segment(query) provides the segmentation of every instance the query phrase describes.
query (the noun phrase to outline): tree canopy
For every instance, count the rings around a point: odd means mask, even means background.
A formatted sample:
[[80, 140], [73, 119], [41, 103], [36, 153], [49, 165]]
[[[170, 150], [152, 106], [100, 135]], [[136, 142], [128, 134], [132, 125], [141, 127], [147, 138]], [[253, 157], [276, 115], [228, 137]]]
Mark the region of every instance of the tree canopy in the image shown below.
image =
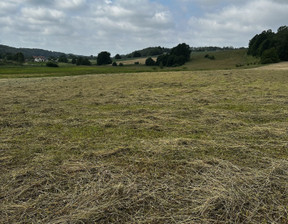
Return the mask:
[[190, 55], [191, 53], [190, 46], [184, 43], [182, 43], [171, 49], [171, 52], [168, 54], [164, 54], [157, 57], [156, 65], [157, 64], [158, 65], [170, 67], [175, 66], [180, 66], [186, 63], [186, 62], [190, 60]]
[[59, 56], [58, 61], [59, 62], [68, 63], [68, 59], [66, 55], [64, 54], [63, 54]]
[[110, 55], [111, 55], [109, 52], [105, 51], [101, 52], [100, 52], [97, 57], [97, 65], [102, 65], [111, 64], [112, 62]]
[[263, 31], [261, 34], [257, 34], [249, 41], [249, 45], [248, 54], [261, 58], [261, 62], [265, 64], [266, 63], [272, 63], [280, 61], [278, 60], [284, 61], [288, 61], [288, 27], [286, 26], [282, 26], [278, 29], [277, 33], [272, 32], [272, 30]]
[[145, 62], [145, 65], [148, 66], [153, 66], [157, 63], [150, 57], [148, 57]]

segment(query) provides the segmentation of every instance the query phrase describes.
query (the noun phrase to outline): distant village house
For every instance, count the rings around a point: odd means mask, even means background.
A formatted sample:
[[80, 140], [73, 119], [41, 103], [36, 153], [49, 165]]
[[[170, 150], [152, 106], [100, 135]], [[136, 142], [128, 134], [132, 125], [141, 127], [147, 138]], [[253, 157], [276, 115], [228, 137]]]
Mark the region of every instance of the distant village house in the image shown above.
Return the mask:
[[34, 60], [34, 62], [46, 62], [47, 61], [46, 57], [42, 56], [33, 56]]

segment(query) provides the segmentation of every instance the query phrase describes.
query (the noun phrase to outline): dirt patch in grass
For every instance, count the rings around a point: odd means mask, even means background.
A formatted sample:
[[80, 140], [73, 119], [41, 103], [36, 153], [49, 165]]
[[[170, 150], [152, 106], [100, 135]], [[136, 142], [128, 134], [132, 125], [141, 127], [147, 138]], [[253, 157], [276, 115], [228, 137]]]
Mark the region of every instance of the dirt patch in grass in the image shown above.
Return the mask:
[[93, 75], [53, 78], [1, 79], [0, 115], [0, 223], [288, 223], [288, 210], [288, 137], [287, 132], [288, 116], [288, 78], [286, 70], [252, 70], [143, 73], [134, 74]]

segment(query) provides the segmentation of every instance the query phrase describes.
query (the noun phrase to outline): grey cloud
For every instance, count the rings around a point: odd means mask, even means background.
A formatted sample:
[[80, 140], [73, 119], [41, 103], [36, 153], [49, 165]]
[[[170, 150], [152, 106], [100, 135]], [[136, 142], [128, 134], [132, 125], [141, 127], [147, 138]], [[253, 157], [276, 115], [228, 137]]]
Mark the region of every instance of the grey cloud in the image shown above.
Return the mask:
[[[112, 54], [119, 53], [128, 53], [136, 49], [158, 45], [171, 47], [181, 42], [185, 42], [193, 46], [213, 45], [224, 46], [230, 45], [237, 46], [246, 46], [250, 38], [257, 33], [269, 28], [276, 29], [287, 22], [288, 1], [280, 0], [180, 0], [167, 1], [161, 4], [151, 0], [28, 0], [8, 0], [0, 2], [0, 13], [1, 41], [5, 40], [5, 44], [24, 47], [40, 47], [53, 50], [83, 54], [96, 54], [103, 50], [109, 50]], [[203, 10], [205, 14], [192, 15], [189, 10], [195, 8]], [[173, 7], [168, 4], [174, 1]]]
[[194, 36], [194, 43], [198, 45], [202, 45], [205, 43], [212, 45], [222, 44], [222, 46], [247, 46], [249, 41], [255, 34], [267, 29], [276, 29], [288, 20], [288, 4], [281, 4], [274, 1], [262, 0], [257, 1], [255, 0], [240, 6], [235, 5], [223, 8], [222, 11], [208, 14], [201, 18], [191, 17], [188, 24], [191, 31], [187, 31], [189, 34]]

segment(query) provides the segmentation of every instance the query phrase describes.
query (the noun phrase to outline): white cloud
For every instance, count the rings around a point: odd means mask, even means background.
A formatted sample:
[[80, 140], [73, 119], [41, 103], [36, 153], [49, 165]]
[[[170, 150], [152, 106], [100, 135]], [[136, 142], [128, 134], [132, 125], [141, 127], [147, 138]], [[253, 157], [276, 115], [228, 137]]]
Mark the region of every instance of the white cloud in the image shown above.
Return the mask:
[[0, 12], [1, 42], [8, 45], [22, 47], [39, 47], [47, 49], [89, 55], [98, 53], [102, 50], [110, 51], [112, 55], [118, 53], [128, 53], [134, 50], [152, 46], [172, 47], [181, 42], [185, 42], [192, 46], [214, 45], [221, 46], [231, 45], [236, 46], [246, 46], [249, 40], [257, 33], [270, 28], [274, 30], [288, 22], [288, 0], [282, 0], [173, 0], [169, 1], [159, 0], [65, 0], [6, 0], [0, 2]]
[[49, 22], [57, 21], [57, 22], [65, 17], [65, 14], [59, 10], [42, 8], [38, 7], [40, 8], [24, 8], [21, 10], [22, 14], [23, 17], [29, 20], [30, 20], [30, 22], [38, 23], [39, 22], [45, 21], [51, 23]]
[[211, 45], [234, 46], [247, 46], [249, 41], [255, 34], [271, 28], [275, 30], [288, 20], [288, 4], [282, 4], [279, 2], [264, 0], [255, 0], [241, 6], [235, 6], [235, 5], [224, 7], [220, 12], [207, 14], [204, 16], [199, 18], [195, 17], [191, 17], [188, 23], [190, 31], [187, 31], [188, 35], [194, 36], [194, 43], [198, 45]]
[[82, 7], [86, 3], [85, 0], [60, 0], [62, 1], [58, 1], [56, 2], [57, 6], [59, 6], [61, 8], [66, 8], [70, 9]]

